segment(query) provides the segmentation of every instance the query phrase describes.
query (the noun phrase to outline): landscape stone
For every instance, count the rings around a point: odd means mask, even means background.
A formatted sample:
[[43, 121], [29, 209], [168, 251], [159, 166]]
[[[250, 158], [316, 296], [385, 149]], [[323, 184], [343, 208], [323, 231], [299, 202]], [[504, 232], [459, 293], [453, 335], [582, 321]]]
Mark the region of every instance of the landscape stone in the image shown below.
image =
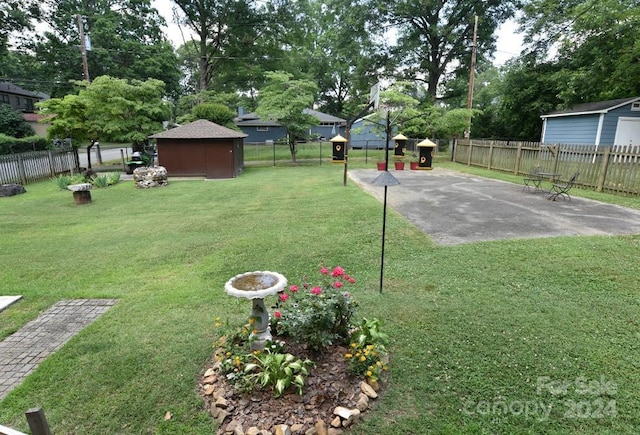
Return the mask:
[[364, 381], [362, 381], [360, 385], [361, 389], [361, 391], [369, 397], [374, 399], [378, 397], [378, 395], [370, 385]]
[[153, 167], [139, 167], [133, 170], [133, 179], [136, 188], [150, 188], [164, 186], [168, 185], [168, 174], [166, 168], [162, 166], [155, 166]]
[[0, 185], [0, 197], [6, 197], [26, 193], [26, 189], [22, 185], [18, 184], [4, 184]]

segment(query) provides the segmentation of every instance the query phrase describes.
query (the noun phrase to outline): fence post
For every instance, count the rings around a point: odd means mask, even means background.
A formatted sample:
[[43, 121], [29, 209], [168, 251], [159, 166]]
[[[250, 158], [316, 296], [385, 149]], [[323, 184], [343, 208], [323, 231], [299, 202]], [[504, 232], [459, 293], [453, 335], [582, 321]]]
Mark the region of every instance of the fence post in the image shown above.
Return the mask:
[[52, 435], [48, 425], [44, 412], [42, 408], [32, 408], [25, 413], [32, 435]]
[[50, 149], [48, 152], [48, 157], [50, 169], [51, 176], [54, 177], [55, 177], [55, 166], [54, 162], [53, 153]]
[[24, 166], [24, 161], [23, 163], [22, 157], [20, 153], [17, 154], [18, 159], [17, 161], [18, 165], [18, 169], [20, 178], [22, 184], [27, 184], [26, 174]]
[[609, 163], [611, 147], [606, 147], [604, 151], [603, 158], [596, 188], [596, 192], [602, 192], [606, 179], [606, 175], [608, 168], [608, 163]]
[[516, 158], [514, 164], [514, 175], [518, 175], [520, 171], [521, 160], [522, 152], [523, 142], [519, 142], [518, 145], [516, 153]]
[[467, 165], [471, 167], [472, 153], [473, 148], [471, 139], [468, 139], [468, 148], [469, 146], [468, 154]]
[[492, 159], [494, 146], [494, 142], [492, 140], [489, 146], [489, 152], [488, 156], [487, 169], [490, 170], [491, 170]]

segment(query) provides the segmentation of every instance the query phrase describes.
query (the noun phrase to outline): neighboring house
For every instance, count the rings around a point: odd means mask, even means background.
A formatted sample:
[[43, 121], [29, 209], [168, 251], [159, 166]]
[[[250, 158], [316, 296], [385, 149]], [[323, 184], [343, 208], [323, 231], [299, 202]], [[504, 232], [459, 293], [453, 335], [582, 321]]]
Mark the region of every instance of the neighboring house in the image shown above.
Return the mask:
[[570, 109], [553, 112], [542, 116], [543, 125], [541, 142], [549, 144], [618, 145], [640, 145], [640, 97], [579, 104]]
[[28, 91], [16, 85], [6, 82], [0, 82], [0, 103], [9, 105], [15, 110], [23, 113], [25, 120], [33, 129], [37, 135], [45, 136], [48, 125], [38, 123], [43, 117], [35, 113], [35, 103], [47, 99], [48, 95]]
[[[263, 120], [254, 113], [244, 113], [243, 109], [239, 107], [239, 115], [234, 121], [236, 125], [247, 135], [245, 142], [250, 143], [264, 143], [268, 141], [274, 141], [284, 140], [287, 135], [286, 129], [281, 124], [276, 121], [267, 119]], [[344, 131], [346, 124], [346, 120], [326, 114], [310, 109], [305, 109], [304, 113], [314, 116], [318, 119], [318, 124], [311, 127], [308, 133], [309, 138], [323, 138], [327, 140], [338, 134], [344, 135]]]
[[158, 163], [165, 167], [170, 176], [191, 176], [204, 177], [208, 179], [216, 179], [233, 178], [240, 174], [244, 167], [244, 157], [243, 138], [247, 135], [206, 120], [199, 120], [153, 135], [149, 137], [157, 141]]
[[[363, 148], [380, 149], [385, 149], [386, 135], [384, 130], [384, 126], [378, 125], [371, 120], [376, 114], [371, 114], [353, 122], [350, 133], [350, 144], [351, 148], [359, 149]], [[389, 148], [393, 148], [394, 144], [392, 138], [397, 132], [397, 127], [394, 127], [389, 139]]]

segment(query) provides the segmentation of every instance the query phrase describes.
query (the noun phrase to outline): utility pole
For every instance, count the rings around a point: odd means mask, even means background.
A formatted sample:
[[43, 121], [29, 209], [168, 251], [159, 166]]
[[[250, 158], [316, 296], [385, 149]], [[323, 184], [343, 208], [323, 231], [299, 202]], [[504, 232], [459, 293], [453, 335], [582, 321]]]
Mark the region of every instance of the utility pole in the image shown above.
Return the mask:
[[87, 48], [85, 38], [84, 30], [83, 19], [82, 15], [78, 14], [77, 17], [77, 21], [81, 46], [82, 63], [84, 78], [87, 82], [90, 82], [87, 59]]
[[[467, 105], [467, 109], [470, 110], [472, 109], [474, 86], [476, 59], [477, 34], [478, 28], [478, 15], [475, 16], [472, 50], [470, 73], [468, 94]], [[471, 115], [469, 112], [468, 126], [465, 132], [465, 138], [470, 138], [471, 122]]]

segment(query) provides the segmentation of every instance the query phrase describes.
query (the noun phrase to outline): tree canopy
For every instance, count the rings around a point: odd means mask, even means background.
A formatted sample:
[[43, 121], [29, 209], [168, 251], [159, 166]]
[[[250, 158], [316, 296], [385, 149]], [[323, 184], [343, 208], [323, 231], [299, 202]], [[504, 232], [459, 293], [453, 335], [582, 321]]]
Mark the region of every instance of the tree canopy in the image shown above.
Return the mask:
[[119, 79], [108, 76], [100, 76], [89, 84], [85, 82], [76, 82], [81, 90], [76, 94], [69, 94], [62, 98], [55, 98], [37, 103], [41, 113], [55, 115], [47, 134], [51, 137], [72, 137], [77, 140], [98, 139], [108, 141], [131, 142], [135, 145], [142, 143], [152, 134], [162, 130], [162, 122], [168, 120], [170, 115], [170, 107], [163, 98], [165, 94], [164, 83], [153, 78], [145, 81]]
[[316, 84], [306, 79], [295, 79], [291, 74], [280, 71], [266, 72], [268, 83], [260, 91], [260, 98], [256, 112], [261, 118], [275, 120], [284, 126], [287, 132], [292, 161], [296, 162], [296, 139], [304, 137], [305, 132], [313, 125], [319, 121], [313, 116], [304, 113], [304, 109], [310, 108], [315, 100], [318, 89]]

